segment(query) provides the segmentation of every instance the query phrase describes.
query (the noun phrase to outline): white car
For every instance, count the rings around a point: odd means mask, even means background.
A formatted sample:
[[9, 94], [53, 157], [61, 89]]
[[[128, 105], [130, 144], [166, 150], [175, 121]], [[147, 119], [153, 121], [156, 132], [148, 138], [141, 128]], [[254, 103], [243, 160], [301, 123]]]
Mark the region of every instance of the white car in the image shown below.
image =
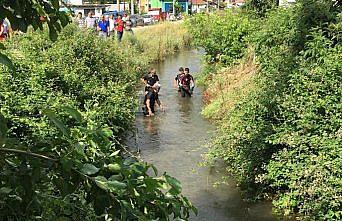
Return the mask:
[[227, 4], [227, 8], [233, 8], [235, 6], [233, 4], [229, 3]]
[[149, 25], [154, 23], [154, 20], [152, 15], [149, 15], [147, 14], [142, 16], [144, 21], [144, 25]]

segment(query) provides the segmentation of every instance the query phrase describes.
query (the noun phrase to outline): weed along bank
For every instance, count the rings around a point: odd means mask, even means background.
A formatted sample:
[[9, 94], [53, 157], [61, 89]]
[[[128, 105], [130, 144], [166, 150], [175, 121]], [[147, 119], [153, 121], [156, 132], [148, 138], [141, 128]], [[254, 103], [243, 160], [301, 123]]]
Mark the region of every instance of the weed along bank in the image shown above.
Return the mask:
[[[143, 35], [137, 34], [137, 38], [127, 37], [119, 44], [115, 38], [102, 40], [91, 32], [81, 30], [71, 23], [58, 33], [58, 38], [54, 41], [50, 39], [48, 30], [30, 32], [9, 39], [2, 43], [6, 49], [1, 49], [1, 56], [6, 56], [9, 62], [5, 65], [0, 64], [0, 89], [1, 93], [0, 110], [0, 166], [0, 220], [34, 220], [38, 217], [43, 220], [94, 220], [106, 217], [115, 220], [141, 219], [148, 220], [161, 219], [170, 220], [170, 214], [174, 214], [175, 218], [186, 219], [197, 210], [186, 197], [182, 195], [179, 182], [174, 178], [166, 174], [151, 175], [151, 171], [158, 172], [154, 166], [127, 153], [120, 140], [124, 132], [133, 127], [134, 110], [137, 106], [137, 97], [134, 90], [139, 78], [153, 61], [161, 60], [168, 54], [174, 53], [176, 49], [181, 50], [187, 43], [183, 35], [171, 39], [172, 29], [182, 30], [176, 23], [172, 28], [166, 24], [154, 27]], [[161, 37], [155, 41], [144, 41], [143, 37], [149, 40], [157, 34]], [[157, 46], [164, 51], [155, 53]]]
[[[286, 8], [278, 7], [273, 1], [265, 1], [258, 5], [255, 1], [247, 1], [245, 9], [228, 11], [221, 14], [197, 15], [187, 20], [188, 30], [192, 33], [195, 44], [204, 48], [206, 52], [207, 65], [198, 80], [207, 87], [204, 93], [206, 105], [202, 111], [204, 116], [217, 122], [218, 126], [217, 132], [210, 143], [210, 150], [207, 156], [209, 162], [222, 159], [226, 162], [228, 178], [233, 173], [246, 199], [269, 199], [273, 201], [273, 209], [276, 214], [299, 220], [341, 220], [341, 208], [341, 156], [342, 146], [340, 133], [341, 129], [340, 115], [342, 111], [340, 103], [341, 92], [341, 42], [339, 38], [341, 6], [338, 2], [301, 0]], [[209, 25], [215, 20], [215, 26]]]

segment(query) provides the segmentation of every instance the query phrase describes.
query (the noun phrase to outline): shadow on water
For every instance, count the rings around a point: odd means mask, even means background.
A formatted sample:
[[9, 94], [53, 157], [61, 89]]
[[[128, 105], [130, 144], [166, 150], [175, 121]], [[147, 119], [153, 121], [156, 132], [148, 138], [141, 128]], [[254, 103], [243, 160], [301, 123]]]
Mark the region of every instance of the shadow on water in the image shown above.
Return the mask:
[[200, 72], [200, 58], [203, 52], [195, 50], [182, 52], [174, 56], [170, 57], [156, 66], [162, 87], [159, 96], [166, 109], [166, 113], [158, 112], [154, 118], [148, 118], [141, 115], [137, 115], [136, 122], [137, 134], [135, 142], [141, 151], [141, 156], [144, 160], [155, 164], [161, 172], [165, 171], [178, 179], [182, 182], [183, 190], [183, 194], [189, 198], [199, 210], [198, 216], [190, 219], [195, 221], [271, 221], [275, 220], [271, 214], [271, 205], [268, 203], [261, 203], [253, 205], [246, 204], [241, 198], [240, 193], [233, 179], [228, 179], [227, 183], [214, 187], [215, 182], [220, 181], [223, 175], [227, 175], [224, 170], [224, 165], [207, 168], [198, 165], [203, 161], [202, 156], [206, 151], [206, 146], [212, 133], [214, 128], [210, 123], [203, 119], [200, 113], [203, 106], [201, 95], [201, 89], [196, 87], [192, 98], [185, 98], [179, 97], [177, 91], [173, 86], [173, 80], [179, 67], [181, 66], [190, 68], [190, 73], [196, 77], [196, 72]]

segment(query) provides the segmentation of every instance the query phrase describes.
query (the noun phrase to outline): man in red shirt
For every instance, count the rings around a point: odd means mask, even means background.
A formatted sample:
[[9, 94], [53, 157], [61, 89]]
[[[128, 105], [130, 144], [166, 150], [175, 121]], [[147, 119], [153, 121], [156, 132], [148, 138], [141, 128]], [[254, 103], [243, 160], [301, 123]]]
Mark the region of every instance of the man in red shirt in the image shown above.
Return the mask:
[[120, 15], [119, 14], [116, 20], [116, 28], [115, 28], [117, 32], [117, 37], [119, 42], [121, 42], [122, 36], [123, 36], [124, 24], [123, 20], [122, 20]]
[[184, 75], [181, 80], [180, 82], [181, 88], [180, 86], [181, 92], [182, 97], [185, 97], [187, 95], [189, 97], [191, 97], [195, 85], [193, 76], [189, 74], [189, 68], [185, 68], [184, 71]]

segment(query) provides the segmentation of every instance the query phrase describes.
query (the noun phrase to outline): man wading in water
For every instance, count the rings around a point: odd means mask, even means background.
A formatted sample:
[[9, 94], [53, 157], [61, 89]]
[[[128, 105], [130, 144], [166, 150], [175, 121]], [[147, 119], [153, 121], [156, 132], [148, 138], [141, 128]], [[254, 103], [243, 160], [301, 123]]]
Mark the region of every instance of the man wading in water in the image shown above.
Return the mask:
[[193, 90], [195, 86], [194, 79], [192, 75], [190, 75], [189, 70], [189, 68], [185, 68], [184, 71], [184, 75], [180, 80], [180, 84], [181, 96], [184, 97], [187, 95], [187, 96], [191, 97]]
[[144, 103], [145, 106], [143, 112], [144, 110], [144, 115], [149, 117], [154, 116], [155, 111], [154, 108], [156, 99], [156, 95], [155, 91], [152, 87], [148, 87], [147, 92], [145, 96]]
[[181, 92], [181, 80], [184, 76], [184, 68], [182, 67], [179, 68], [179, 72], [176, 76], [174, 80], [174, 87], [178, 89], [179, 95]]
[[[145, 85], [145, 93], [147, 93], [149, 87], [151, 87], [154, 89], [155, 95], [155, 101], [158, 105], [162, 111], [165, 111], [159, 98], [159, 93], [160, 89], [159, 78], [157, 74], [156, 75], [156, 70], [153, 68], [151, 68], [148, 74], [147, 74], [141, 78]], [[146, 101], [146, 96], [145, 99]]]

